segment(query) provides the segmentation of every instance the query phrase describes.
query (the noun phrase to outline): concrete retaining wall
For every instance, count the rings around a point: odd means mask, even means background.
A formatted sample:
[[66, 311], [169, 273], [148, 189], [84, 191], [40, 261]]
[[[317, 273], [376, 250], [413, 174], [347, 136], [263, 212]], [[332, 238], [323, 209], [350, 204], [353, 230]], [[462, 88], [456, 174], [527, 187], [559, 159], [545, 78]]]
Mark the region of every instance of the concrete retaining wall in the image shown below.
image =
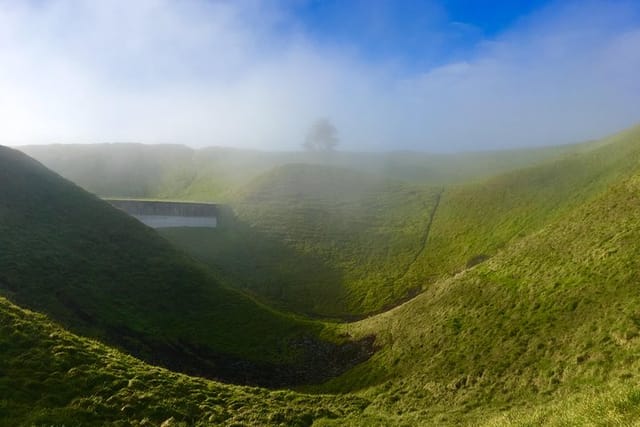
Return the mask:
[[206, 227], [211, 228], [217, 226], [218, 210], [217, 205], [208, 203], [167, 202], [159, 201], [126, 200], [114, 199], [106, 199], [110, 204], [134, 217], [148, 226], [154, 228], [181, 227]]

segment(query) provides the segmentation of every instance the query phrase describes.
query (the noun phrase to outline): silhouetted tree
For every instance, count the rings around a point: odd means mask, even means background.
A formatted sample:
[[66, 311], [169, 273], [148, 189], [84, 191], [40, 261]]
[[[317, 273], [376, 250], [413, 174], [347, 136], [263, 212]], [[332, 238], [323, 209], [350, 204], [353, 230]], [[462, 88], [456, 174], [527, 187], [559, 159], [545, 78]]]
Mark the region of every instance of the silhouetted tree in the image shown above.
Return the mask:
[[306, 150], [313, 151], [332, 151], [338, 144], [339, 140], [337, 134], [337, 130], [333, 124], [326, 118], [323, 118], [316, 121], [310, 128], [307, 134], [307, 136], [303, 145]]

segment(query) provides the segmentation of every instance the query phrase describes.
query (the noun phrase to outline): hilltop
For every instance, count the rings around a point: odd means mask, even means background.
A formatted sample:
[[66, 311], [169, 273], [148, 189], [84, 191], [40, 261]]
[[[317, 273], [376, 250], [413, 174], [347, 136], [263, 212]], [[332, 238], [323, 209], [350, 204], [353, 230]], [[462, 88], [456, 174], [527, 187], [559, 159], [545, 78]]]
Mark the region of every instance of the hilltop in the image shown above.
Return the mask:
[[384, 178], [422, 184], [440, 185], [465, 182], [532, 165], [569, 153], [581, 151], [593, 143], [525, 149], [451, 154], [440, 154], [417, 152], [392, 152], [366, 153], [337, 151], [329, 153], [297, 152], [275, 152], [214, 147], [195, 149], [182, 145], [150, 145], [130, 143], [104, 143], [100, 144], [63, 144], [23, 146], [19, 149], [44, 164], [49, 168], [86, 189], [103, 197], [121, 197], [226, 202], [235, 191], [260, 176], [278, 167], [290, 164], [306, 164], [350, 169]]

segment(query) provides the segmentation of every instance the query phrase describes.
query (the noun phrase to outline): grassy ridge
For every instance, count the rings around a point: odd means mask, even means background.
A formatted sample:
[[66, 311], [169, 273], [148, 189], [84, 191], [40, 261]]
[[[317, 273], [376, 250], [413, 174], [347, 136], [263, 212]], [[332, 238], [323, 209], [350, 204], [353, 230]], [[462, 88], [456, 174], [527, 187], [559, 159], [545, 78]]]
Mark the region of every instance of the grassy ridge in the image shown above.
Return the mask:
[[[603, 195], [561, 217], [539, 231], [508, 245], [489, 261], [436, 284], [414, 300], [389, 312], [346, 327], [352, 334], [375, 330], [383, 347], [372, 359], [325, 386], [323, 390], [360, 390], [373, 401], [369, 410], [427, 419], [437, 415], [444, 423], [460, 417], [484, 419], [489, 412], [526, 405], [538, 407], [528, 413], [533, 419], [545, 411], [542, 407], [558, 397], [564, 398], [576, 392], [585, 393], [591, 387], [605, 387], [613, 381], [621, 405], [627, 400], [626, 406], [609, 408], [628, 417], [640, 402], [636, 399], [640, 348], [639, 296], [636, 288], [640, 282], [640, 175], [636, 175], [613, 186]], [[579, 410], [594, 413], [598, 408], [586, 405]]]
[[[37, 341], [24, 341], [36, 331], [7, 338], [0, 351], [11, 351], [13, 341], [22, 343], [13, 358], [21, 368], [23, 384], [5, 383], [3, 390], [20, 389], [25, 399], [0, 397], [0, 407], [19, 418], [28, 417], [26, 408], [35, 401], [46, 411], [86, 409], [89, 421], [94, 408], [108, 420], [120, 405], [135, 405], [120, 417], [159, 414], [154, 423], [169, 415], [193, 424], [220, 410], [204, 399], [209, 393], [190, 381], [218, 390], [235, 390], [220, 402], [232, 409], [221, 422], [230, 422], [335, 425], [449, 425], [459, 423], [476, 425], [589, 424], [595, 418], [603, 423], [635, 423], [640, 405], [638, 378], [640, 366], [640, 298], [637, 290], [640, 278], [640, 128], [634, 128], [557, 160], [476, 183], [446, 188], [440, 199], [438, 189], [366, 179], [355, 173], [326, 167], [286, 166], [262, 177], [238, 194], [236, 225], [227, 230], [212, 230], [210, 237], [224, 242], [211, 257], [213, 266], [229, 280], [241, 277], [275, 301], [305, 304], [311, 294], [300, 293], [298, 277], [345, 280], [345, 271], [392, 272], [403, 277], [389, 282], [395, 290], [400, 282], [425, 285], [423, 294], [392, 310], [356, 323], [339, 326], [337, 330], [361, 338], [375, 333], [381, 350], [366, 362], [322, 386], [308, 387], [307, 391], [340, 393], [346, 404], [325, 395], [275, 393], [228, 387], [153, 370], [143, 381], [147, 396], [109, 389], [72, 392], [97, 397], [73, 403], [72, 393], [59, 403], [38, 402], [28, 375], [34, 364], [19, 365], [27, 348], [34, 348], [38, 357], [50, 357], [55, 351], [38, 349]], [[320, 300], [339, 297], [357, 306], [382, 297], [385, 290], [369, 293], [365, 279], [353, 294], [337, 292], [347, 288], [323, 289], [307, 307], [316, 311]], [[392, 248], [412, 248], [406, 252], [392, 252], [411, 262], [366, 262], [386, 258], [375, 250], [385, 241]], [[416, 251], [416, 227], [424, 227], [437, 204], [425, 250]], [[397, 217], [379, 215], [396, 202], [408, 201], [396, 211]], [[13, 325], [27, 314], [11, 306], [18, 314], [0, 323]], [[52, 385], [65, 386], [54, 369], [37, 379], [53, 376]], [[155, 405], [166, 384], [172, 382], [179, 388], [167, 387], [166, 403]], [[4, 288], [15, 293], [14, 282], [4, 278]], [[110, 393], [119, 396], [112, 407], [108, 401]], [[197, 236], [181, 234], [188, 244]], [[24, 228], [33, 210], [25, 210]], [[170, 375], [171, 380], [158, 380], [155, 375]], [[120, 372], [143, 372], [124, 366]], [[10, 267], [28, 257], [14, 258]], [[7, 205], [0, 217], [15, 208]], [[368, 245], [376, 246], [369, 259]], [[262, 398], [265, 406], [252, 406]], [[334, 420], [325, 410], [341, 417]], [[246, 272], [253, 261], [255, 271]], [[281, 277], [292, 282], [284, 286]]]
[[510, 241], [529, 234], [556, 218], [605, 191], [612, 184], [636, 171], [640, 160], [640, 127], [635, 127], [605, 139], [584, 146], [583, 150], [543, 164], [508, 173], [477, 183], [446, 187], [434, 219], [426, 250], [408, 274], [412, 280], [425, 284], [462, 270], [493, 255]]
[[608, 185], [633, 171], [640, 157], [640, 128], [635, 128], [604, 140], [576, 146], [572, 153], [540, 165], [508, 173], [477, 183], [440, 187], [429, 187], [376, 178], [343, 169], [300, 164], [280, 167], [257, 178], [234, 195], [232, 204], [238, 218], [229, 218], [220, 229], [203, 233], [190, 230], [165, 230], [163, 235], [226, 276], [233, 283], [287, 309], [320, 315], [345, 317], [369, 313], [391, 305], [442, 278], [489, 258], [512, 239], [524, 236], [565, 212], [604, 191]]
[[165, 230], [162, 234], [212, 267], [226, 274], [230, 281], [289, 309], [326, 316], [349, 316], [369, 312], [394, 303], [414, 290], [415, 283], [405, 279], [405, 274], [424, 247], [432, 215], [439, 197], [440, 189], [380, 179], [345, 169], [306, 165], [287, 165], [261, 176], [237, 193], [233, 205], [235, 218], [222, 218], [220, 229], [205, 232], [185, 229]]
[[361, 412], [367, 401], [353, 396], [314, 396], [285, 391], [272, 391], [256, 388], [229, 385], [186, 376], [148, 365], [97, 342], [71, 334], [51, 322], [44, 316], [21, 309], [0, 296], [0, 425], [15, 426], [49, 425], [86, 426], [94, 425], [127, 426], [158, 426], [163, 423], [174, 426], [244, 425], [272, 425], [309, 426], [315, 419], [344, 417], [348, 414]]
[[228, 424], [339, 425], [449, 425], [455, 423], [478, 425], [525, 425], [529, 424], [580, 425], [594, 421], [617, 423], [635, 421], [640, 404], [637, 377], [640, 348], [639, 298], [637, 292], [640, 267], [640, 174], [614, 186], [603, 195], [578, 208], [540, 230], [506, 247], [490, 260], [430, 288], [427, 292], [399, 308], [343, 328], [354, 334], [378, 333], [384, 348], [368, 362], [322, 388], [327, 391], [360, 389], [356, 395], [311, 395], [232, 386], [191, 378], [148, 366], [97, 343], [68, 334], [39, 315], [18, 308], [0, 298], [0, 371], [13, 374], [0, 376], [0, 416], [5, 424], [118, 424], [160, 423], [171, 417], [188, 425]]
[[586, 144], [541, 148], [453, 154], [437, 154], [413, 152], [372, 153], [337, 152], [325, 154], [300, 152], [267, 152], [213, 147], [196, 150], [177, 145], [109, 144], [89, 144], [85, 145], [49, 145], [20, 147], [23, 151], [63, 176], [90, 191], [104, 197], [125, 197], [193, 200], [222, 202], [228, 200], [232, 191], [247, 184], [260, 175], [281, 166], [296, 163], [346, 168], [391, 179], [436, 185], [464, 182], [539, 163], [563, 154], [583, 150]]
[[291, 343], [304, 337], [317, 341], [319, 335], [337, 340], [324, 324], [295, 319], [258, 304], [238, 292], [220, 285], [212, 273], [175, 249], [152, 230], [58, 176], [19, 152], [0, 147], [0, 292], [19, 304], [47, 313], [73, 330], [114, 343], [147, 359], [190, 371], [191, 361], [196, 372], [223, 373], [217, 366], [235, 358], [258, 362], [283, 364], [294, 363], [308, 351], [304, 348], [291, 349]]
[[148, 365], [94, 341], [73, 335], [53, 324], [44, 316], [18, 308], [0, 296], [0, 373], [0, 424], [20, 426], [41, 425], [159, 425], [164, 422], [185, 426], [226, 425], [246, 425], [331, 426], [350, 426], [427, 425], [456, 423], [494, 426], [543, 424], [554, 425], [590, 425], [596, 420], [609, 424], [634, 423], [640, 406], [639, 389], [635, 381], [615, 380], [602, 384], [596, 389], [564, 394], [526, 403], [515, 402], [511, 410], [501, 411], [496, 407], [484, 407], [471, 415], [447, 410], [426, 415], [417, 412], [399, 413], [371, 405], [367, 396], [343, 395], [312, 395], [222, 384], [178, 374]]
[[50, 169], [88, 190], [101, 196], [132, 197], [152, 197], [183, 190], [196, 177], [190, 167], [192, 163], [193, 151], [187, 147], [175, 145], [147, 146], [139, 144], [56, 145], [21, 147], [21, 151], [41, 162]]

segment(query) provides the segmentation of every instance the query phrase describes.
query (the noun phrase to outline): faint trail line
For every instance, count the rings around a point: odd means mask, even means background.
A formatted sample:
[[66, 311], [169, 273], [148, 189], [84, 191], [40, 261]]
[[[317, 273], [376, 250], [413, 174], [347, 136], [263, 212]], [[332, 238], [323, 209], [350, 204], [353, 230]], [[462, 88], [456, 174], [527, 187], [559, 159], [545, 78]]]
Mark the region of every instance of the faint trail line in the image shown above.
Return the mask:
[[418, 260], [425, 250], [427, 245], [428, 240], [435, 215], [440, 203], [442, 195], [444, 192], [444, 186], [439, 191], [436, 196], [435, 203], [430, 215], [426, 230], [424, 234], [422, 239], [420, 248], [415, 254], [413, 258], [402, 273], [394, 280], [402, 280], [409, 272], [414, 265]]
[[[391, 310], [399, 306], [408, 302], [422, 293], [422, 285], [414, 288], [409, 289], [406, 295], [376, 310], [361, 314], [353, 315], [345, 315], [332, 317], [333, 320], [337, 320], [345, 322], [354, 322], [374, 316]], [[437, 193], [434, 206], [430, 214], [426, 230], [423, 236], [420, 249], [416, 253], [413, 259], [408, 265], [404, 271], [393, 280], [397, 281], [403, 279], [408, 273], [412, 267], [418, 260], [426, 248], [428, 239], [435, 215], [440, 203], [441, 198], [444, 191], [444, 186]], [[313, 314], [305, 314], [312, 318], [328, 319], [326, 317], [320, 316]]]

